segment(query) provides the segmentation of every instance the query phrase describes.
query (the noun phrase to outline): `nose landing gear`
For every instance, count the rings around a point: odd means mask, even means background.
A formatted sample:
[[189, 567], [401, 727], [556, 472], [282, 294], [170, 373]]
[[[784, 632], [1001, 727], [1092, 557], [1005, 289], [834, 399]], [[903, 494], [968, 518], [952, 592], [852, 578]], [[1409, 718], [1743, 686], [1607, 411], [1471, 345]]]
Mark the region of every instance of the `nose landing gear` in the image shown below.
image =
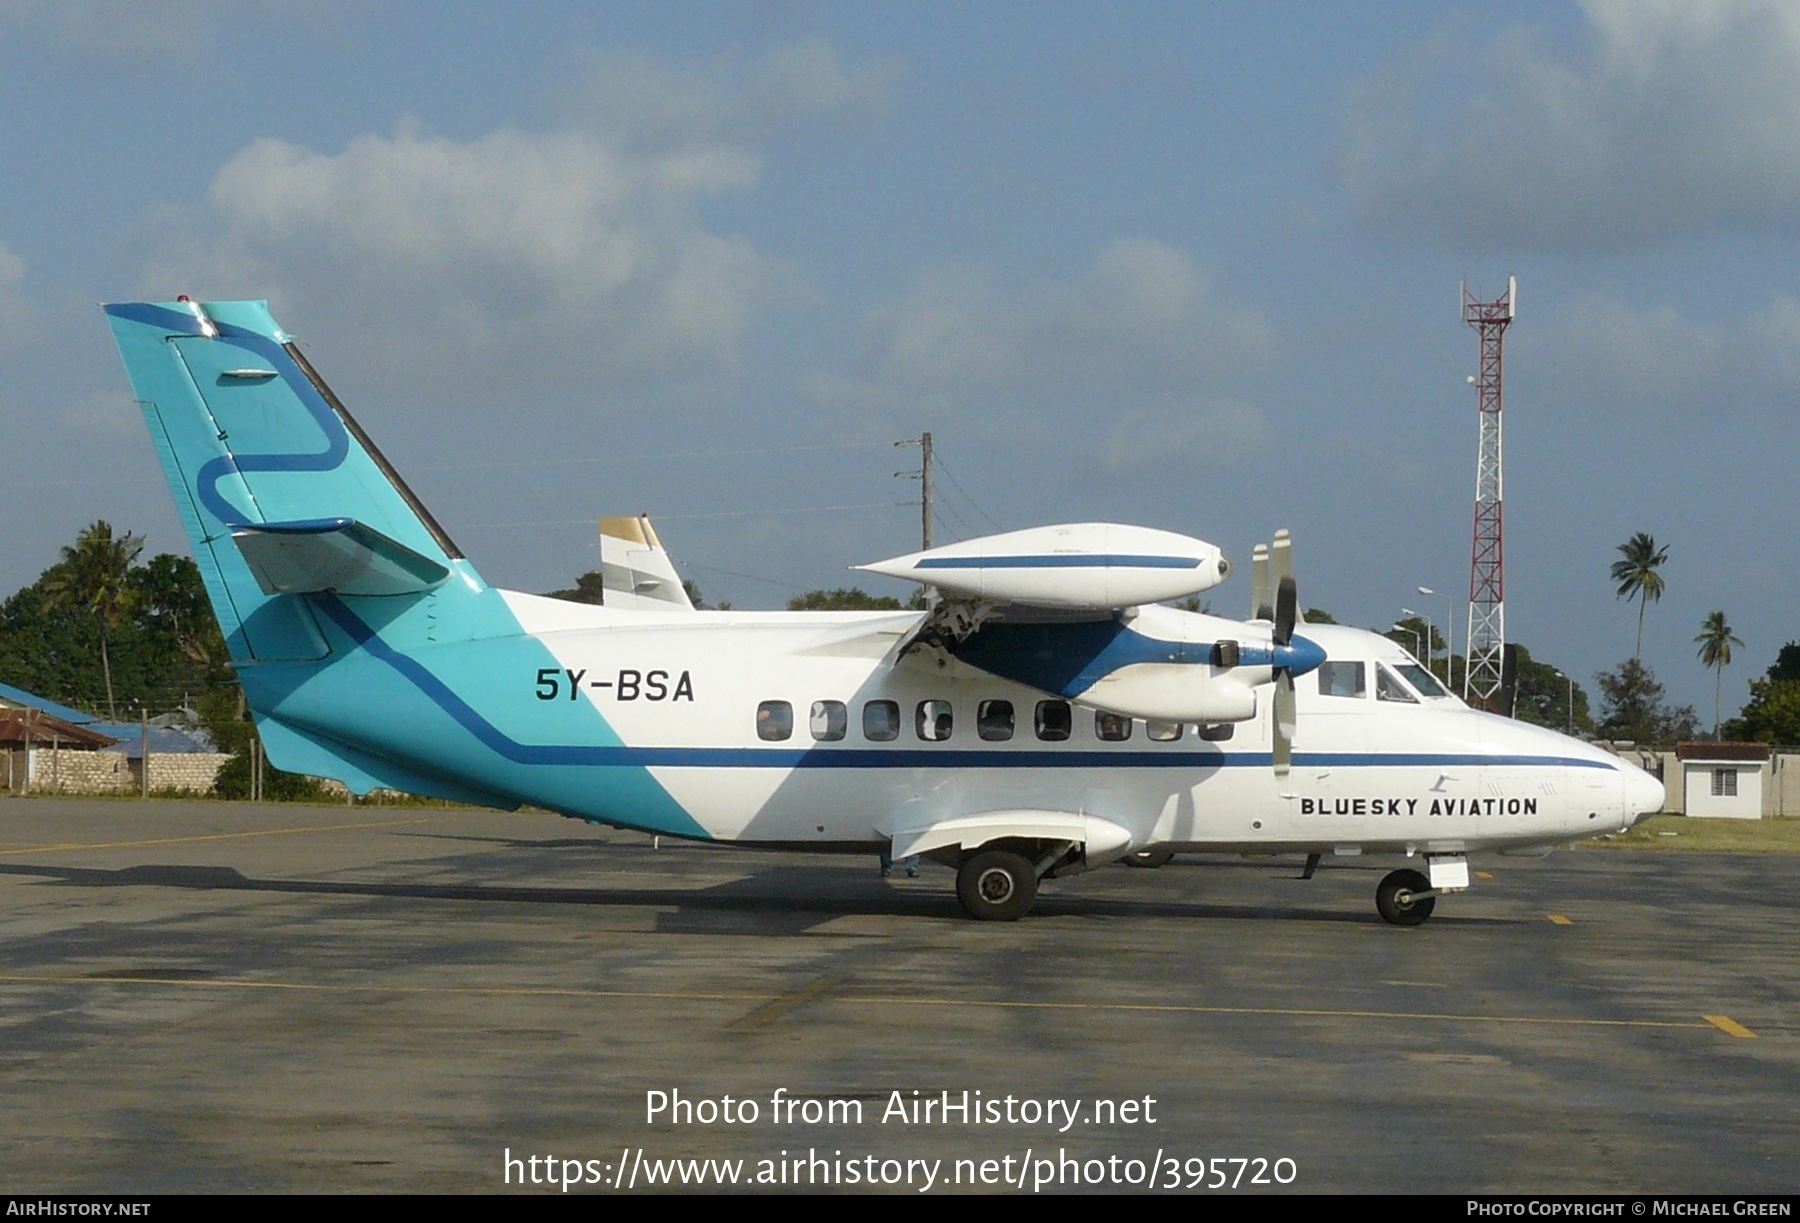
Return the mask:
[[1434, 911], [1437, 892], [1432, 889], [1426, 876], [1415, 870], [1401, 869], [1387, 874], [1378, 886], [1376, 897], [1378, 911], [1387, 922], [1401, 926], [1416, 926], [1425, 922]]

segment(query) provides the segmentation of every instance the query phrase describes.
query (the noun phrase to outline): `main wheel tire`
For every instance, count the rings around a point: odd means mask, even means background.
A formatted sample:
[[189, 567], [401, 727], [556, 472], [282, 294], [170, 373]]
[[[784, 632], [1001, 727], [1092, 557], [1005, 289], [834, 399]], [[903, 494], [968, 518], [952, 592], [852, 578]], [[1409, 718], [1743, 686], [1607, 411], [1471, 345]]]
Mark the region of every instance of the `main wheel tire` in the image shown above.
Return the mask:
[[1165, 850], [1143, 850], [1125, 856], [1122, 860], [1125, 865], [1136, 868], [1147, 869], [1159, 868], [1169, 863], [1174, 858], [1174, 852]]
[[1416, 926], [1425, 922], [1431, 915], [1435, 906], [1435, 897], [1414, 898], [1416, 893], [1429, 890], [1430, 884], [1426, 876], [1414, 870], [1402, 869], [1389, 873], [1379, 884], [1376, 898], [1378, 911], [1387, 922], [1401, 926]]
[[1020, 854], [1005, 850], [989, 850], [976, 853], [964, 861], [958, 869], [957, 882], [958, 899], [967, 914], [977, 920], [1014, 921], [1024, 916], [1034, 902], [1038, 880], [1032, 863]]

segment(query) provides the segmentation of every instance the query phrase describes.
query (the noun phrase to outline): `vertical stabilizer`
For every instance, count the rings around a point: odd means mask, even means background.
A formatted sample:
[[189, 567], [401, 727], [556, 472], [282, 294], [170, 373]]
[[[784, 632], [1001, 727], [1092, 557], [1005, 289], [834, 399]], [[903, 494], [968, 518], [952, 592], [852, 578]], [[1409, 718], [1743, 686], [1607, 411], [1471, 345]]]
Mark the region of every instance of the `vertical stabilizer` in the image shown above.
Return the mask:
[[468, 589], [483, 589], [479, 577], [261, 302], [127, 303], [104, 307], [234, 660], [299, 661], [323, 658], [330, 652], [305, 593], [417, 595], [453, 577]]

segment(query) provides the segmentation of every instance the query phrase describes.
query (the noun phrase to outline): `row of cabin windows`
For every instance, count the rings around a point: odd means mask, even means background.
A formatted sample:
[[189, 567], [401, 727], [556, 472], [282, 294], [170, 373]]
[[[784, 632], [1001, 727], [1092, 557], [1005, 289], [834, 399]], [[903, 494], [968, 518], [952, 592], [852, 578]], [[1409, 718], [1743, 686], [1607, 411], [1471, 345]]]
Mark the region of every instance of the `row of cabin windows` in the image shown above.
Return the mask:
[[[946, 742], [954, 735], [954, 710], [950, 701], [935, 699], [918, 702], [913, 712], [913, 733], [919, 741]], [[862, 738], [872, 742], [891, 742], [901, 737], [902, 713], [899, 702], [881, 699], [864, 702], [861, 713]], [[1015, 736], [1016, 713], [1012, 701], [998, 699], [980, 701], [976, 711], [977, 738], [990, 742], [1007, 742]], [[1057, 743], [1071, 738], [1074, 711], [1068, 702], [1057, 700], [1037, 701], [1031, 717], [1036, 739]], [[849, 727], [849, 707], [840, 700], [813, 701], [807, 724], [814, 741], [833, 742], [846, 739]], [[756, 716], [757, 733], [762, 740], [776, 742], [790, 740], [794, 731], [794, 709], [789, 701], [772, 700], [759, 703]], [[1095, 712], [1095, 736], [1103, 742], [1123, 742], [1133, 737], [1133, 719], [1115, 713]], [[1145, 723], [1147, 738], [1159, 742], [1172, 742], [1184, 737], [1184, 724], [1151, 720]], [[1232, 723], [1199, 726], [1200, 737], [1213, 742], [1231, 739]]]

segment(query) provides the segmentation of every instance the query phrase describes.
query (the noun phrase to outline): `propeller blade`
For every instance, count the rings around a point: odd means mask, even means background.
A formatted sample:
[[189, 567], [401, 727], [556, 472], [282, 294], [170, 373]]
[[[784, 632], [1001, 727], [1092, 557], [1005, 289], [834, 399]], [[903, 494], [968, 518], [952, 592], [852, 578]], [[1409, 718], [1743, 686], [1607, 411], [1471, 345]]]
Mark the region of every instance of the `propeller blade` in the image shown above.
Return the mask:
[[1294, 576], [1290, 532], [1284, 528], [1276, 531], [1271, 550], [1271, 574], [1274, 585], [1278, 587], [1281, 580]]
[[1283, 576], [1280, 580], [1277, 593], [1272, 637], [1275, 644], [1283, 646], [1291, 644], [1298, 614], [1297, 607], [1297, 588], [1293, 576]]
[[1286, 671], [1276, 673], [1273, 712], [1273, 761], [1275, 775], [1283, 777], [1287, 776], [1291, 767], [1293, 737], [1295, 732], [1296, 710], [1293, 679]]
[[1272, 586], [1270, 580], [1270, 562], [1268, 546], [1260, 543], [1254, 546], [1252, 564], [1252, 609], [1250, 619], [1255, 620], [1273, 620]]

